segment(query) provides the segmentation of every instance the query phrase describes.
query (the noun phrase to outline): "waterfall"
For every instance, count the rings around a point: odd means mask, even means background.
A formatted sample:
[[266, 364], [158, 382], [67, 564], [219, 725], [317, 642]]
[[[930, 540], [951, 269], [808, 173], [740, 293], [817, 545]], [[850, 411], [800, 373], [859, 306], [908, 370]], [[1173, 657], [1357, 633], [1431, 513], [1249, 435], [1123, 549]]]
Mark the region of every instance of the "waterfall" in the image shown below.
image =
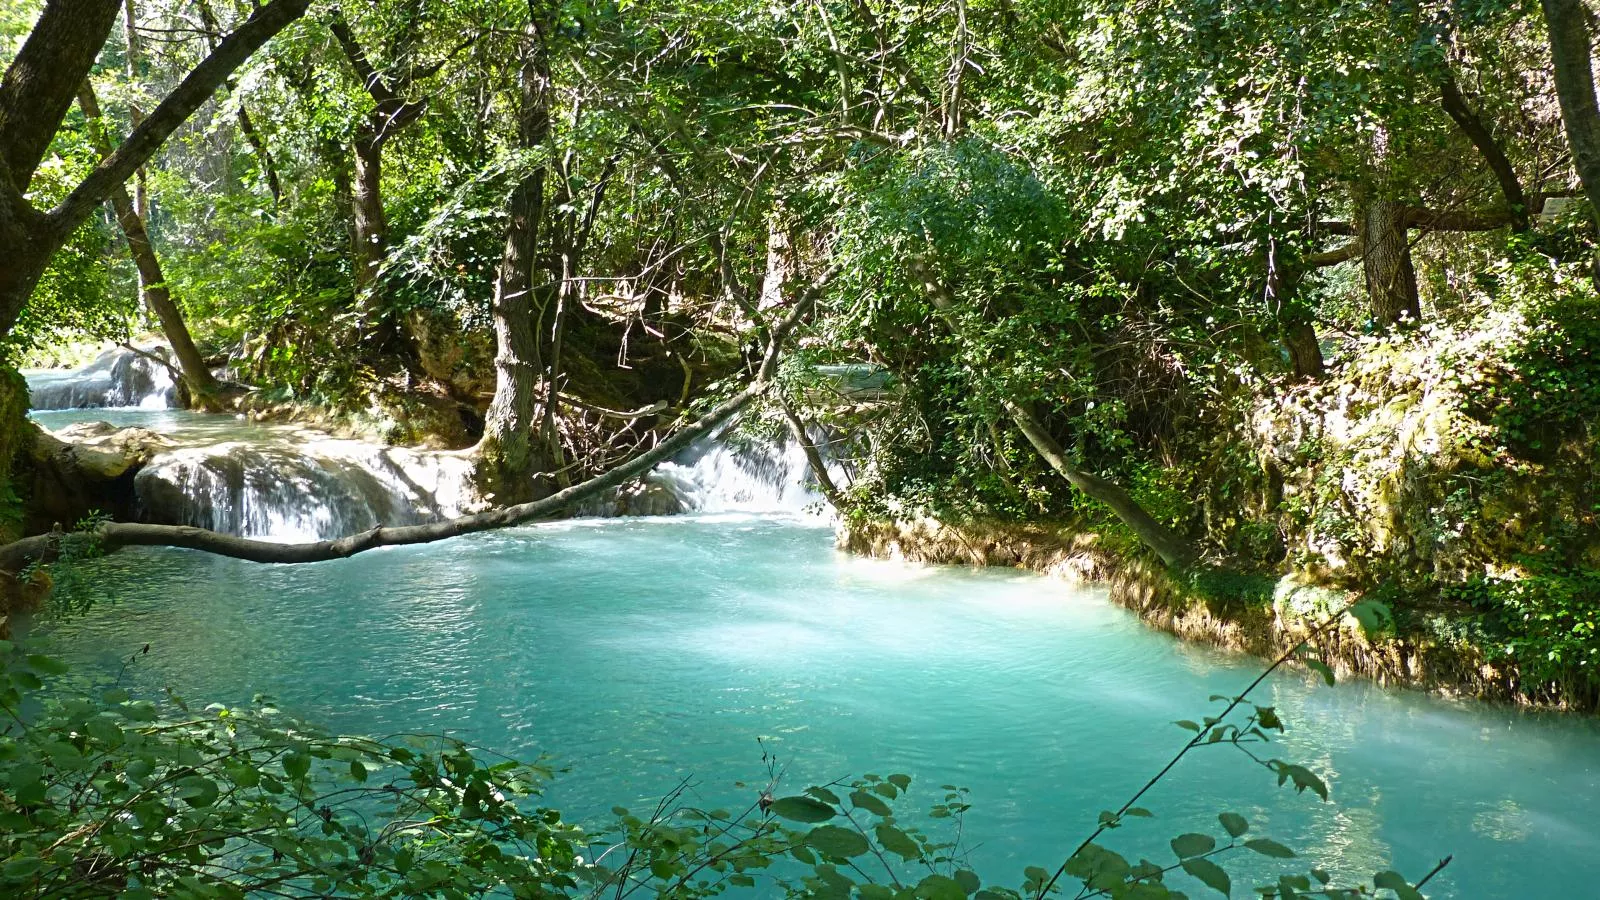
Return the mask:
[[336, 538], [381, 526], [418, 525], [471, 512], [466, 490], [469, 461], [460, 455], [382, 447], [357, 441], [325, 439], [303, 444], [239, 442], [184, 448], [156, 455], [135, 475], [135, 490], [142, 516], [151, 521], [186, 524], [243, 536], [287, 542], [302, 542]]
[[[646, 482], [661, 485], [678, 498], [683, 510], [702, 512], [759, 512], [797, 514], [823, 509], [825, 503], [800, 443], [787, 434], [781, 441], [772, 442], [731, 435], [728, 430], [693, 447], [677, 460], [664, 463], [646, 477]], [[829, 472], [838, 483], [847, 484], [849, 480], [839, 464], [829, 459]], [[820, 449], [826, 446], [826, 436], [819, 432], [811, 436]]]
[[[169, 369], [146, 356], [123, 347], [116, 347], [101, 353], [94, 361], [79, 369], [68, 371], [34, 371], [26, 375], [32, 409], [40, 410], [115, 407], [134, 407], [150, 409], [171, 408], [174, 404], [177, 390]], [[166, 348], [156, 345], [140, 349], [145, 353], [163, 354]]]

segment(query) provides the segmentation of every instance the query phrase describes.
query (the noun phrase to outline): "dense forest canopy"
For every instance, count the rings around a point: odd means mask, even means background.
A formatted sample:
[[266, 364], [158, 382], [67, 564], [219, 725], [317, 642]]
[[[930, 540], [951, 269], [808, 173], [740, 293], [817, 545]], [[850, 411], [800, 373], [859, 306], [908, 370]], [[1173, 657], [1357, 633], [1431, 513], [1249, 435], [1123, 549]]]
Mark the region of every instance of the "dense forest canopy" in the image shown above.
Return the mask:
[[[792, 348], [762, 376], [762, 407], [847, 430], [858, 459], [847, 505], [865, 514], [917, 509], [999, 517], [1102, 515], [1173, 567], [1233, 552], [1246, 517], [1215, 510], [1218, 493], [1282, 493], [1210, 452], [1264, 400], [1334, 376], [1382, 335], [1454, 359], [1451, 333], [1483, 334], [1485, 317], [1518, 315], [1524, 328], [1585, 328], [1592, 299], [1595, 113], [1591, 11], [1580, 3], [1045, 3], [839, 4], [378, 2], [338, 5], [63, 0], [5, 6], [7, 72], [0, 103], [6, 173], [0, 338], [15, 364], [68, 334], [124, 341], [154, 327], [166, 340], [191, 405], [210, 410], [286, 399], [379, 414], [393, 440], [475, 448], [477, 490], [488, 507], [532, 502], [634, 458], [760, 369], [765, 335], [802, 292], [818, 303]], [[851, 407], [817, 393], [816, 364], [874, 365], [894, 378], [897, 401]], [[1212, 504], [1172, 506], [1207, 457]]]

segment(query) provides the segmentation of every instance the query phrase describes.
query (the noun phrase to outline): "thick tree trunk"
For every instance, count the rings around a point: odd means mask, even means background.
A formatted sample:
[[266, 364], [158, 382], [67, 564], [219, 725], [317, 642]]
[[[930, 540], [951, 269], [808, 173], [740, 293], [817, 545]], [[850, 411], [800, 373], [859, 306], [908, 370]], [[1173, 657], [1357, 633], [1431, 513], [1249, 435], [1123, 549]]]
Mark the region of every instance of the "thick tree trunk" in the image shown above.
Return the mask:
[[59, 0], [49, 3], [0, 84], [0, 248], [0, 338], [8, 336], [54, 253], [85, 220], [144, 164], [173, 132], [260, 46], [304, 13], [310, 0], [272, 0], [220, 43], [93, 172], [47, 215], [35, 210], [24, 197], [27, 184], [102, 45], [120, 4], [114, 0]]
[[[358, 129], [353, 142], [355, 169], [353, 186], [354, 240], [352, 264], [361, 341], [377, 349], [394, 346], [400, 332], [388, 314], [377, 278], [387, 255], [387, 226], [382, 189], [382, 155], [385, 142], [420, 117], [426, 103], [407, 101], [404, 96], [414, 87], [409, 74], [393, 82], [374, 67], [342, 16], [336, 13], [328, 25], [374, 105]], [[399, 56], [406, 57], [415, 49], [414, 18], [394, 43]]]
[[[1588, 13], [1582, 0], [1541, 0], [1547, 27], [1557, 91], [1564, 124], [1576, 169], [1589, 201], [1596, 224], [1600, 229], [1600, 105], [1597, 101], [1593, 69], [1593, 38], [1590, 30]], [[1594, 278], [1600, 285], [1600, 258], [1596, 259], [1594, 269]]]
[[387, 225], [382, 192], [382, 160], [383, 142], [372, 122], [366, 122], [360, 128], [353, 145], [354, 153], [353, 203], [354, 239], [353, 277], [359, 302], [365, 307], [374, 303], [371, 297], [378, 272], [386, 257], [387, 241]]
[[[541, 363], [538, 334], [533, 319], [533, 271], [542, 217], [546, 170], [541, 162], [521, 180], [511, 195], [505, 247], [497, 277], [493, 311], [497, 347], [495, 393], [486, 416], [484, 434], [477, 447], [474, 479], [481, 494], [501, 505], [525, 502], [536, 494], [535, 473], [548, 464], [534, 440]], [[546, 142], [550, 130], [548, 69], [540, 22], [529, 27], [520, 74], [519, 143], [524, 150], [535, 150]]]
[[[128, 243], [129, 251], [137, 269], [143, 301], [159, 321], [163, 333], [178, 360], [191, 405], [210, 411], [219, 411], [220, 388], [195, 345], [178, 308], [172, 298], [138, 204], [120, 185], [112, 193], [111, 202], [118, 223]], [[92, 132], [92, 139], [102, 157], [110, 155], [110, 144], [104, 130], [104, 121], [91, 85], [85, 80], [78, 100]]]
[[1274, 245], [1267, 254], [1266, 296], [1278, 325], [1279, 336], [1288, 355], [1293, 374], [1300, 379], [1320, 379], [1325, 373], [1325, 362], [1315, 330], [1312, 310], [1300, 301], [1300, 288], [1305, 272], [1303, 265], [1291, 265], [1279, 259]]
[[1308, 315], [1290, 315], [1280, 320], [1281, 339], [1288, 354], [1292, 371], [1298, 379], [1321, 379], [1326, 373], [1325, 361], [1314, 326]]
[[1357, 229], [1361, 242], [1365, 283], [1372, 314], [1379, 326], [1388, 326], [1407, 318], [1414, 323], [1421, 320], [1420, 305], [1406, 222], [1406, 208], [1401, 204], [1390, 200], [1367, 198], [1361, 204]]
[[7, 70], [0, 86], [0, 175], [19, 200], [27, 192], [32, 176], [72, 103], [82, 81], [105, 44], [114, 21], [122, 5], [122, 0], [53, 0], [45, 5], [29, 36]]

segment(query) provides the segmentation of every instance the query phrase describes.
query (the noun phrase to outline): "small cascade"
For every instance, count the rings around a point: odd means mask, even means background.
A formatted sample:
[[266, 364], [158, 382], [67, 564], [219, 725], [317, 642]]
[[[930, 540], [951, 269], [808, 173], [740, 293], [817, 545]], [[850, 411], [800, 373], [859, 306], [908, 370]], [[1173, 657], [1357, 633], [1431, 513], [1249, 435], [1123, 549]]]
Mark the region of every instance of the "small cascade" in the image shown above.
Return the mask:
[[[816, 481], [800, 443], [787, 435], [779, 444], [746, 439], [726, 440], [726, 433], [693, 448], [677, 460], [664, 463], [647, 476], [644, 482], [665, 487], [678, 498], [683, 510], [703, 512], [773, 512], [795, 514], [820, 509], [825, 500], [816, 487]], [[830, 475], [839, 483], [849, 483], [841, 466], [829, 460]], [[825, 436], [818, 434], [812, 437], [820, 447], [825, 446]]]
[[191, 525], [243, 536], [285, 542], [326, 540], [356, 533], [376, 527], [421, 524], [467, 513], [467, 460], [456, 455], [380, 447], [360, 442], [329, 439], [304, 447], [262, 443], [236, 442], [175, 450], [157, 455], [135, 475], [135, 490], [143, 518], [151, 521]]
[[176, 387], [169, 368], [143, 354], [163, 354], [166, 348], [151, 346], [137, 352], [121, 346], [107, 350], [86, 366], [72, 371], [40, 371], [27, 374], [31, 407], [36, 410], [131, 407], [150, 409], [165, 409], [175, 405]]

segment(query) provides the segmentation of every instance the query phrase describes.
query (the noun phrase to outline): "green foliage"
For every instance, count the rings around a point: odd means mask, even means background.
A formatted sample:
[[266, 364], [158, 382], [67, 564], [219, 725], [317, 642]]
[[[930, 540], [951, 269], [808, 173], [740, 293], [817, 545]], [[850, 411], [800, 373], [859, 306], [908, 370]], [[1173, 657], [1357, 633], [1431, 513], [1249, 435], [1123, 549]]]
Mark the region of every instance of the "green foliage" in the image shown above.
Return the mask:
[[1513, 662], [1531, 690], [1538, 691], [1554, 685], [1570, 696], [1587, 696], [1600, 689], [1600, 570], [1582, 563], [1569, 563], [1556, 554], [1548, 553], [1522, 559], [1520, 569], [1493, 576], [1484, 576], [1444, 589], [1445, 598], [1468, 604], [1477, 614], [1482, 642], [1494, 650], [1493, 656]]

